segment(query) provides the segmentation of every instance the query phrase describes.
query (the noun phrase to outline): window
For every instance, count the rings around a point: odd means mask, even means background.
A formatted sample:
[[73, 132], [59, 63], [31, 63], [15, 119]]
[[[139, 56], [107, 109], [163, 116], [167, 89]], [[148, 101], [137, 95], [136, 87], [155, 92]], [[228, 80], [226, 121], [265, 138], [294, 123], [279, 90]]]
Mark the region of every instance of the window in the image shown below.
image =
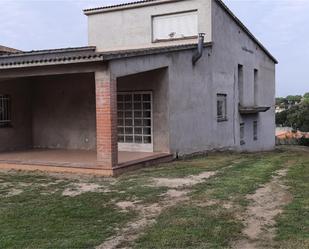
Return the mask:
[[241, 123], [240, 126], [240, 145], [244, 145], [245, 143], [245, 123]]
[[258, 139], [258, 123], [259, 122], [255, 121], [253, 123], [253, 138], [256, 142]]
[[0, 128], [4, 128], [12, 126], [11, 125], [11, 101], [10, 96], [6, 95], [0, 95]]
[[218, 122], [227, 121], [227, 95], [225, 94], [217, 94], [217, 118]]
[[244, 82], [243, 69], [243, 65], [238, 65], [238, 90], [239, 98], [239, 102], [242, 106], [243, 103], [244, 93]]
[[198, 15], [197, 11], [189, 11], [187, 12], [173, 14], [154, 16], [152, 21], [153, 29], [153, 42], [178, 39], [191, 38], [198, 36]]
[[118, 93], [117, 101], [118, 111], [118, 143], [135, 144], [152, 144], [152, 94], [148, 92], [134, 92], [130, 93]]
[[257, 107], [258, 105], [258, 70], [256, 69], [254, 69], [254, 103]]

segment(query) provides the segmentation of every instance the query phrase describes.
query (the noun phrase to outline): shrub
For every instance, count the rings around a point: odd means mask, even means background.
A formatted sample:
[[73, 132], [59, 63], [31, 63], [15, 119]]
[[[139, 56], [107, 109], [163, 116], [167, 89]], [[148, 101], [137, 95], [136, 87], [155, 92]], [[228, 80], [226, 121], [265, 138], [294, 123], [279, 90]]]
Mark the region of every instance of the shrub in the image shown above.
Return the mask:
[[308, 146], [309, 148], [309, 138], [303, 137], [300, 139], [299, 140], [299, 145], [306, 146]]

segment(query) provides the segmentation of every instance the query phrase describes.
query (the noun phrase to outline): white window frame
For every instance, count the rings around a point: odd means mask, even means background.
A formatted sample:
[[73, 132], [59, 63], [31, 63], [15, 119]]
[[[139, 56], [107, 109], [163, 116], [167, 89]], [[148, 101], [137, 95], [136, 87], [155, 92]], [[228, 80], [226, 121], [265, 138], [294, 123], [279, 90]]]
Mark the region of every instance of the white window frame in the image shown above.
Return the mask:
[[[190, 39], [194, 39], [198, 37], [198, 10], [196, 9], [192, 10], [189, 10], [180, 12], [168, 13], [160, 15], [153, 15], [151, 19], [152, 31], [152, 41], [153, 43], [160, 42], [172, 41], [179, 40]], [[184, 14], [194, 14], [194, 16], [196, 19], [196, 28], [195, 32], [189, 35], [186, 35], [179, 37], [178, 38], [176, 33], [176, 37], [157, 38], [156, 35], [156, 21], [164, 18], [171, 17], [172, 19], [173, 15], [175, 17], [182, 15], [186, 15]], [[171, 34], [173, 33], [171, 30]]]
[[[153, 138], [153, 95], [152, 91], [127, 91], [125, 92], [118, 92], [117, 95], [118, 97], [118, 94], [128, 95], [128, 94], [132, 95], [137, 94], [149, 94], [151, 98], [151, 110], [150, 108], [151, 114], [151, 143], [147, 144], [141, 143], [132, 143], [118, 142], [118, 150], [120, 151], [139, 152], [152, 152], [154, 151]], [[133, 110], [133, 115], [132, 119], [134, 123], [134, 108]], [[133, 127], [133, 131], [132, 135], [134, 138], [134, 124]], [[117, 127], [118, 129], [118, 124]]]

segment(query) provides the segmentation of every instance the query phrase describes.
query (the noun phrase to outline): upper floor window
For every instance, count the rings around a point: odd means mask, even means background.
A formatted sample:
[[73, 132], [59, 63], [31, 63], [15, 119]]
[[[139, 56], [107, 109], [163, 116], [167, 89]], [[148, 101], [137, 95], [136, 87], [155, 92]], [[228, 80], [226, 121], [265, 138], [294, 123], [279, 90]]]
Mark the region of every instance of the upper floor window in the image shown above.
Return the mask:
[[240, 123], [240, 145], [244, 145], [245, 143], [245, 123]]
[[11, 106], [11, 101], [10, 96], [6, 95], [0, 95], [0, 128], [3, 128], [10, 127], [11, 123], [11, 109], [10, 104]]
[[259, 74], [258, 69], [254, 69], [254, 103], [257, 107], [259, 103], [257, 102], [259, 102], [258, 99], [259, 96], [258, 95], [259, 86], [258, 83], [259, 85], [258, 78], [259, 80], [258, 75], [259, 77], [258, 72]]
[[240, 65], [239, 63], [238, 68], [238, 85], [239, 101], [240, 105], [243, 105], [244, 93], [244, 80], [243, 65]]
[[258, 140], [258, 121], [254, 121], [253, 124], [253, 138], [255, 141]]
[[217, 118], [218, 122], [227, 121], [227, 95], [225, 94], [217, 94]]
[[153, 28], [153, 42], [174, 40], [176, 39], [195, 38], [198, 34], [198, 13], [195, 9], [194, 11], [190, 11], [172, 14], [169, 14], [157, 16], [153, 16], [152, 22]]

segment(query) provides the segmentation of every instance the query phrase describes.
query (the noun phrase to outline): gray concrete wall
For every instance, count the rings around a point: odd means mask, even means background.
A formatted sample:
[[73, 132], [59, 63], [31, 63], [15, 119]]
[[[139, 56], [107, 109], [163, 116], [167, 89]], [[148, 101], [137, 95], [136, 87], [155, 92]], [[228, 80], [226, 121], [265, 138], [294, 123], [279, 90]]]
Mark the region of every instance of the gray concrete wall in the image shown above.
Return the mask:
[[[111, 72], [116, 76], [129, 74], [146, 71], [162, 67], [167, 67], [166, 75], [167, 79], [161, 82], [162, 94], [160, 102], [155, 104], [163, 105], [160, 111], [160, 116], [167, 115], [168, 122], [167, 127], [167, 132], [161, 134], [160, 139], [160, 143], [166, 143], [168, 137], [169, 145], [169, 151], [176, 154], [177, 153], [181, 155], [208, 150], [222, 146], [223, 142], [215, 139], [216, 135], [213, 128], [217, 125], [216, 112], [216, 97], [212, 89], [212, 77], [211, 68], [212, 62], [211, 49], [207, 48], [204, 55], [195, 67], [192, 64], [192, 56], [196, 50], [189, 50], [167, 54], [139, 57], [122, 60], [116, 60], [111, 62]], [[148, 87], [152, 77], [147, 77], [139, 83], [143, 85], [143, 90]], [[165, 125], [157, 115], [155, 122], [164, 127]], [[214, 141], [218, 141], [216, 145]]]
[[182, 0], [180, 1], [172, 1], [169, 3], [147, 6], [142, 8], [133, 8], [122, 10], [95, 14], [88, 17], [88, 35], [89, 45], [95, 45], [99, 51], [115, 50], [133, 48], [161, 46], [189, 43], [196, 42], [196, 39], [182, 40], [179, 41], [152, 43], [152, 16], [198, 9], [198, 20], [199, 18], [198, 31], [206, 33], [206, 41], [211, 41], [211, 0]]
[[118, 91], [152, 91], [153, 101], [153, 143], [155, 152], [170, 152], [169, 143], [168, 118], [168, 74], [167, 69], [158, 69], [152, 71], [136, 74], [130, 75], [125, 77], [121, 77], [117, 79], [117, 85]]
[[12, 123], [12, 127], [8, 128], [0, 128], [0, 151], [21, 150], [33, 147], [32, 146], [32, 123], [31, 100], [31, 88], [29, 82], [23, 79], [24, 80], [18, 80], [0, 81], [0, 94], [11, 95], [11, 105]]
[[96, 147], [96, 134], [95, 99], [95, 87], [93, 74], [76, 74], [72, 75], [68, 75], [50, 76], [37, 78], [33, 78], [33, 99], [32, 103], [33, 111], [33, 146], [36, 148], [50, 148], [73, 149], [94, 150]]
[[[275, 120], [274, 115], [275, 87], [275, 64], [232, 19], [226, 12], [213, 1], [213, 30], [212, 35], [214, 43], [213, 47], [204, 49], [204, 55], [194, 67], [191, 61], [194, 51], [190, 50], [162, 55], [145, 56], [111, 62], [112, 73], [116, 75], [123, 75], [145, 71], [155, 67], [159, 68], [166, 66], [168, 70], [168, 122], [170, 151], [181, 155], [210, 150], [228, 150], [251, 151], [269, 150], [274, 148], [275, 140]], [[258, 105], [273, 107], [268, 112], [247, 116], [239, 114], [238, 71], [238, 64], [243, 65], [244, 75], [244, 92], [243, 105], [248, 106]], [[218, 93], [227, 95], [227, 122], [217, 122], [217, 97]], [[240, 145], [240, 122], [245, 122], [245, 145]], [[253, 121], [258, 121], [258, 141], [253, 140]], [[254, 88], [254, 69], [258, 70], [258, 86], [255, 93]], [[254, 100], [256, 95], [256, 104]]]
[[[225, 139], [232, 141], [233, 132], [236, 139], [233, 145], [239, 150], [253, 151], [273, 149], [275, 144], [275, 112], [274, 108], [275, 100], [275, 63], [261, 49], [233, 20], [218, 4], [217, 2], [213, 0], [212, 9], [213, 14], [211, 19], [213, 20], [212, 35], [214, 43], [213, 48], [213, 83], [216, 88], [214, 91], [227, 91], [229, 99], [233, 99], [232, 103], [235, 115], [226, 125], [226, 129], [228, 129], [230, 134]], [[272, 108], [268, 112], [253, 116], [238, 115], [238, 105], [240, 101], [246, 106], [252, 106], [255, 104], [254, 97], [256, 93], [256, 103], [260, 106], [269, 106]], [[240, 99], [238, 88], [238, 64], [243, 65], [244, 78], [243, 99]], [[239, 132], [239, 124], [245, 121], [246, 144], [240, 147]], [[253, 141], [253, 121], [258, 120], [259, 126], [258, 133], [259, 137], [258, 141]], [[255, 94], [254, 87], [254, 69], [258, 69], [258, 86]], [[229, 110], [229, 116], [232, 116], [233, 110]]]

